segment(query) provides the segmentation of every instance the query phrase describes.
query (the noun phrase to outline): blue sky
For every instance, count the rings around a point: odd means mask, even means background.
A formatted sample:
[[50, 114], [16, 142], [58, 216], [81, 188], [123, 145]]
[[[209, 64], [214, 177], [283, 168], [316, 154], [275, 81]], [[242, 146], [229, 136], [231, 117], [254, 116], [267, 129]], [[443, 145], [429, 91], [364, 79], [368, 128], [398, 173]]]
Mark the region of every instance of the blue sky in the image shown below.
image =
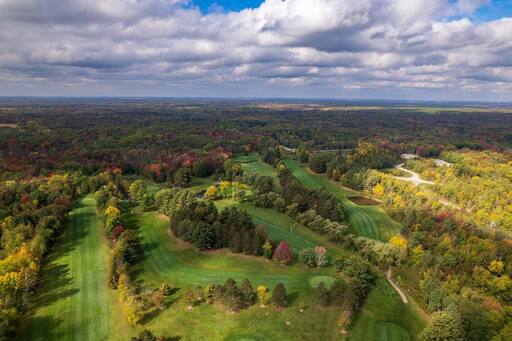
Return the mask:
[[[264, 0], [65, 0], [1, 0], [0, 5], [0, 95], [51, 96], [180, 96], [351, 98], [511, 101], [512, 89], [512, 0]], [[255, 10], [240, 12], [244, 7]]]
[[215, 1], [209, 0], [193, 0], [194, 5], [200, 7], [202, 11], [206, 13], [213, 6], [218, 5], [225, 9], [229, 11], [239, 11], [245, 8], [254, 8], [259, 6], [263, 1], [259, 0], [219, 0]]

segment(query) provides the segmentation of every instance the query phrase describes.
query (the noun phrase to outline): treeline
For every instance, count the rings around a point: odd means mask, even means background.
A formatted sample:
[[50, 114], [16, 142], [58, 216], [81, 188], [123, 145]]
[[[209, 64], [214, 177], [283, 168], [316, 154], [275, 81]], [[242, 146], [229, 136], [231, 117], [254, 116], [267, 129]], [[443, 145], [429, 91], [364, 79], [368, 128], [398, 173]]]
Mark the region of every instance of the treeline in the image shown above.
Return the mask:
[[114, 174], [112, 180], [98, 189], [95, 194], [97, 210], [102, 215], [104, 232], [108, 240], [111, 251], [109, 258], [107, 276], [107, 285], [113, 289], [117, 289], [118, 293], [118, 299], [126, 319], [130, 324], [135, 325], [143, 318], [146, 307], [144, 300], [138, 295], [136, 287], [130, 277], [130, 267], [138, 261], [141, 253], [141, 241], [136, 231], [124, 226], [121, 219], [122, 211], [121, 203], [125, 200], [128, 191], [127, 185], [122, 179], [120, 174]]
[[71, 208], [71, 201], [86, 190], [83, 185], [85, 179], [79, 174], [54, 175], [47, 178], [35, 178], [29, 181], [18, 182], [8, 181], [0, 183], [0, 322], [0, 340], [13, 339], [17, 329], [17, 323], [21, 314], [31, 307], [32, 295], [38, 281], [44, 259], [49, 248], [56, 238], [60, 234], [67, 215]]
[[249, 254], [263, 256], [263, 246], [268, 238], [266, 232], [262, 229], [256, 228], [251, 218], [246, 212], [235, 207], [226, 208], [219, 212], [213, 203], [197, 199], [195, 192], [190, 190], [170, 189], [165, 189], [158, 192], [155, 197], [156, 205], [160, 213], [167, 215], [171, 221], [170, 226], [173, 233], [179, 238], [192, 243], [200, 249], [208, 249], [228, 247], [232, 252]]

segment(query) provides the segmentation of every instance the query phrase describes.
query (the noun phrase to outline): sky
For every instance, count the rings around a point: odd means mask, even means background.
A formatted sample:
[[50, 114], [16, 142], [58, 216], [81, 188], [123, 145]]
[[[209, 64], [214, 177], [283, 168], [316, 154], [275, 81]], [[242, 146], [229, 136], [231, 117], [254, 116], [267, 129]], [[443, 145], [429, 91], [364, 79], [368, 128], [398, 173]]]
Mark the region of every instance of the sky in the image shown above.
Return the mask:
[[490, 101], [512, 101], [512, 0], [215, 0], [0, 0], [0, 96], [102, 96], [207, 97], [270, 97]]

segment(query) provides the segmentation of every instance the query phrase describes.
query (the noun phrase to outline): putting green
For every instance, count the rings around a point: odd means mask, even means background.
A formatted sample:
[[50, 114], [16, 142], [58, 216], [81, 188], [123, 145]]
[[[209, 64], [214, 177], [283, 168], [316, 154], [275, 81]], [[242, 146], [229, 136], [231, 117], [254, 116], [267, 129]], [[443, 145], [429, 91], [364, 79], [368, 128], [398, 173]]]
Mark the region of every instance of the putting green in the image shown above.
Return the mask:
[[309, 281], [310, 286], [313, 288], [317, 288], [320, 283], [323, 282], [325, 287], [328, 289], [333, 285], [336, 280], [337, 279], [331, 276], [314, 276], [316, 277], [312, 277]]

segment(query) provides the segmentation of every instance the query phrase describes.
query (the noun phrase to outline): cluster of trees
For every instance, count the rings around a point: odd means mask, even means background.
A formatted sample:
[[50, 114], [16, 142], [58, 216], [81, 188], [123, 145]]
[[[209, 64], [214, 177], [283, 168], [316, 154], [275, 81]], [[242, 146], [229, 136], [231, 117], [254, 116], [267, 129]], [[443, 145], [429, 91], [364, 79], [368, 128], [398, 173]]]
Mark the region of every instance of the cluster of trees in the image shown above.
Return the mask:
[[241, 202], [246, 198], [247, 192], [249, 188], [246, 184], [236, 181], [227, 181], [223, 180], [216, 185], [209, 186], [203, 195], [206, 200], [214, 200], [224, 198], [230, 198]]
[[310, 267], [324, 267], [329, 266], [331, 262], [330, 258], [327, 253], [327, 248], [320, 246], [313, 248], [306, 248], [300, 251], [299, 256], [299, 261], [306, 265]]
[[223, 248], [228, 247], [232, 252], [256, 255], [263, 255], [263, 246], [268, 239], [265, 230], [256, 228], [251, 218], [246, 212], [235, 207], [226, 208], [219, 212], [213, 203], [197, 199], [194, 190], [165, 189], [158, 192], [155, 197], [155, 202], [160, 212], [168, 216], [171, 220], [171, 229], [177, 237], [192, 243], [201, 249]]
[[345, 304], [346, 297], [345, 294], [347, 290], [347, 286], [342, 280], [336, 279], [328, 290], [323, 282], [320, 282], [315, 291], [315, 298], [316, 304], [322, 307], [332, 306], [330, 305], [341, 307]]
[[366, 298], [371, 290], [375, 277], [371, 269], [370, 265], [354, 255], [348, 258], [338, 258], [333, 262], [337, 272], [343, 272], [351, 278], [350, 282], [345, 294], [344, 300], [342, 302], [342, 313], [339, 319], [339, 323], [342, 328], [346, 330], [352, 322], [353, 315], [359, 311], [362, 307]]
[[29, 181], [18, 182], [12, 181], [0, 182], [0, 329], [0, 339], [9, 339], [13, 337], [17, 319], [29, 306], [31, 302], [31, 294], [36, 285], [43, 261], [48, 249], [58, 234], [62, 233], [62, 226], [71, 207], [71, 200], [82, 193], [81, 186], [84, 178], [78, 174], [54, 175], [47, 178], [35, 178]]
[[213, 304], [219, 304], [227, 308], [232, 311], [237, 311], [248, 308], [258, 302], [263, 305], [272, 303], [280, 307], [286, 307], [288, 300], [286, 289], [282, 283], [278, 283], [271, 292], [264, 286], [260, 286], [255, 290], [248, 279], [244, 279], [239, 287], [234, 279], [228, 278], [223, 285], [215, 284], [208, 284], [205, 288], [200, 287], [195, 290], [190, 288], [185, 294], [185, 298], [191, 306], [197, 305], [202, 303]]
[[[473, 218], [473, 213], [440, 205], [435, 194], [413, 186], [406, 182], [394, 179], [389, 175], [375, 171], [367, 171], [363, 177], [363, 186], [367, 193], [379, 197], [392, 216], [403, 223], [402, 235], [406, 238], [405, 242], [395, 238], [394, 245], [401, 250], [401, 260], [406, 255], [406, 265], [419, 273], [421, 299], [431, 312], [437, 312], [432, 323], [425, 331], [425, 339], [431, 339], [437, 324], [437, 319], [443, 320], [450, 319], [455, 322], [445, 324], [460, 326], [456, 333], [466, 340], [489, 340], [511, 326], [508, 310], [512, 309], [512, 269], [510, 265], [512, 258], [512, 243], [503, 229], [482, 229], [476, 224], [477, 220]], [[484, 178], [483, 173], [475, 179], [473, 166], [466, 166], [468, 174], [474, 174], [463, 183], [457, 181], [461, 196], [465, 196], [465, 189], [472, 186], [471, 182]], [[445, 175], [459, 172], [457, 165], [450, 167], [440, 167], [439, 171]], [[485, 168], [489, 172], [499, 172], [508, 166], [497, 163]], [[480, 197], [486, 197], [487, 190], [483, 186], [480, 190]], [[413, 164], [419, 170], [418, 165], [430, 165], [430, 163], [420, 161]], [[477, 153], [485, 164], [485, 153]], [[424, 173], [429, 171], [430, 166], [423, 168]], [[457, 158], [452, 156], [451, 161], [457, 162]], [[456, 155], [461, 157], [459, 152], [447, 155]]]
[[334, 181], [339, 181], [348, 186], [354, 188], [359, 188], [358, 174], [366, 170], [373, 169], [380, 169], [391, 168], [396, 164], [397, 158], [396, 153], [392, 152], [387, 148], [376, 143], [366, 142], [362, 142], [348, 155], [339, 154], [332, 158], [327, 164], [326, 168], [327, 176]]
[[334, 221], [341, 222], [345, 220], [345, 216], [342, 203], [331, 193], [323, 188], [315, 190], [306, 187], [300, 183], [286, 167], [279, 167], [279, 178], [282, 191], [282, 197], [288, 205], [296, 204], [297, 210], [298, 213], [313, 209], [322, 217]]
[[488, 151], [479, 152], [475, 151], [464, 150], [457, 152], [453, 151], [443, 152], [441, 156], [444, 160], [452, 162], [454, 166], [437, 166], [434, 161], [422, 159], [407, 163], [407, 166], [418, 171], [424, 177], [434, 179], [439, 185], [434, 187], [434, 191], [443, 197], [466, 210], [460, 214], [462, 218], [471, 221], [481, 228], [512, 230], [512, 206], [510, 202], [512, 195], [512, 165], [510, 158], [501, 153]]

